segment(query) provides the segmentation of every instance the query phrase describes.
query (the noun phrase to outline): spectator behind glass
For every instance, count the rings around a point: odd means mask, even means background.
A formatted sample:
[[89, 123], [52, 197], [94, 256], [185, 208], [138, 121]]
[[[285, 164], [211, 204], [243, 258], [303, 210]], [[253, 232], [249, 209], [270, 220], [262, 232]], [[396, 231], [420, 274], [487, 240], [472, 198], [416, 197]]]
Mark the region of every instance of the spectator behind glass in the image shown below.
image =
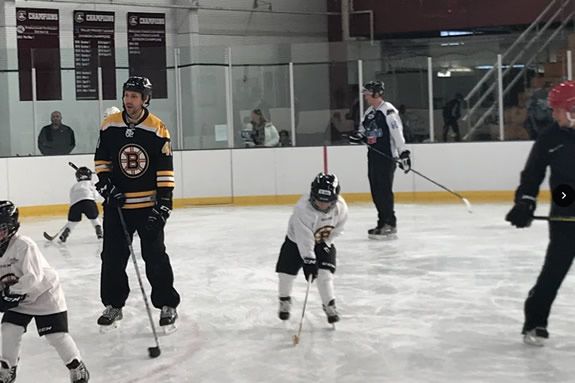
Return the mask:
[[455, 135], [455, 141], [459, 142], [461, 141], [461, 137], [458, 124], [458, 121], [461, 116], [461, 111], [462, 103], [464, 98], [461, 93], [457, 93], [454, 99], [450, 100], [443, 108], [443, 117], [444, 121], [443, 134], [443, 141], [447, 143], [447, 139], [450, 128], [452, 129]]
[[289, 132], [286, 130], [281, 130], [279, 133], [279, 142], [280, 146], [285, 147], [293, 146], [291, 140], [289, 136]]
[[279, 140], [279, 135], [276, 128], [272, 123], [268, 122], [260, 109], [254, 109], [251, 114], [251, 118], [252, 134], [253, 143], [257, 146], [271, 147], [278, 146]]
[[69, 126], [62, 124], [62, 114], [58, 111], [51, 112], [51, 124], [47, 125], [42, 128], [38, 137], [38, 147], [43, 155], [62, 155], [69, 154], [74, 148], [76, 144], [73, 130]]

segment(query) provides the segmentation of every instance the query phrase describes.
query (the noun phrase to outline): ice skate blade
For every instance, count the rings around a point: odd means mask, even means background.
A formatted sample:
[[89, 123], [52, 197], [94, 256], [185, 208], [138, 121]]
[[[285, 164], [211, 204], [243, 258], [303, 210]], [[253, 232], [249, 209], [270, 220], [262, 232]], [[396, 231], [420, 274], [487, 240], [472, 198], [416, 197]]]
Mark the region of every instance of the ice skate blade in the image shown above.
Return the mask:
[[398, 239], [398, 237], [396, 234], [384, 235], [368, 234], [368, 238], [374, 240], [385, 241], [389, 241]]
[[110, 333], [119, 328], [120, 326], [121, 325], [117, 321], [110, 325], [98, 325], [100, 328], [100, 334], [105, 334]]
[[177, 331], [177, 328], [175, 324], [171, 324], [169, 325], [161, 326], [160, 328], [162, 331], [163, 335], [169, 335]]
[[545, 340], [542, 338], [532, 336], [528, 335], [525, 335], [523, 339], [523, 342], [527, 345], [534, 347], [543, 347], [545, 344]]

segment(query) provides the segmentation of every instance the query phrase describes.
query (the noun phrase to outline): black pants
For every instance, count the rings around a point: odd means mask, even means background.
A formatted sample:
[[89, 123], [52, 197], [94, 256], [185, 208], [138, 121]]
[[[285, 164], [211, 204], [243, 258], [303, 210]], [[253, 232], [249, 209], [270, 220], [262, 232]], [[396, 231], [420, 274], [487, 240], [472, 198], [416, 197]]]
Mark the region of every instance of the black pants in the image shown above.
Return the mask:
[[543, 267], [539, 275], [535, 285], [530, 291], [524, 305], [525, 320], [523, 328], [523, 333], [537, 327], [546, 327], [552, 304], [563, 281], [571, 266], [575, 253], [575, 223], [555, 222], [549, 223], [550, 239]]
[[371, 151], [368, 154], [368, 176], [372, 198], [378, 212], [378, 221], [377, 226], [381, 227], [386, 224], [396, 227], [396, 218], [394, 210], [394, 200], [393, 187], [394, 173], [397, 165], [392, 161], [382, 157], [378, 154]]
[[449, 132], [450, 127], [456, 135], [455, 140], [459, 142], [461, 139], [460, 133], [458, 125], [458, 120], [456, 119], [446, 119], [448, 120], [444, 120], [443, 135], [443, 141], [447, 143], [447, 136]]
[[[164, 234], [163, 229], [156, 238], [151, 238], [145, 228], [145, 224], [152, 208], [143, 208], [145, 209], [122, 210], [131, 241], [136, 230], [140, 236], [142, 255], [145, 262], [146, 276], [152, 288], [151, 297], [152, 304], [158, 309], [164, 306], [177, 307], [180, 302], [180, 296], [173, 286], [174, 280], [173, 272], [164, 243]], [[110, 208], [105, 205], [103, 223], [104, 227], [103, 250], [101, 254], [102, 265], [101, 270], [101, 299], [103, 304], [119, 308], [123, 307], [130, 291], [126, 267], [130, 257], [130, 253], [116, 208]]]
[[93, 200], [82, 200], [69, 207], [68, 215], [68, 221], [73, 222], [80, 222], [82, 218], [82, 214], [91, 220], [98, 218], [99, 213], [96, 202]]
[[35, 319], [37, 329], [39, 336], [42, 336], [55, 333], [68, 333], [68, 325], [67, 310], [59, 313], [44, 315], [32, 315], [19, 313], [9, 310], [4, 313], [1, 322], [4, 323], [9, 323], [23, 327], [26, 332], [27, 328], [32, 319]]
[[[286, 236], [281, 248], [275, 271], [278, 273], [282, 273], [296, 276], [303, 265], [303, 261], [297, 245], [296, 243], [292, 241]], [[326, 254], [319, 250], [319, 245], [315, 244], [314, 251], [319, 269], [329, 270], [333, 273], [335, 273], [336, 267], [336, 254], [335, 245], [331, 254]]]

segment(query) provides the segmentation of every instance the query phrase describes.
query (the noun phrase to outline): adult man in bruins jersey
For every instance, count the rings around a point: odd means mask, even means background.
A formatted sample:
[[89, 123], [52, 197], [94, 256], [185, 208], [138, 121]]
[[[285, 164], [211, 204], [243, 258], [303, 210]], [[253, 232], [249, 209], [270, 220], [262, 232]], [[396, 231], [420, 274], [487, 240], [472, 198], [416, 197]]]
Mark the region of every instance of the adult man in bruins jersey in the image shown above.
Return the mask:
[[146, 77], [130, 77], [123, 86], [123, 112], [113, 114], [105, 118], [101, 126], [100, 135], [95, 155], [95, 167], [99, 180], [96, 187], [104, 199], [104, 236], [101, 275], [101, 300], [106, 308], [98, 320], [100, 326], [109, 326], [122, 319], [122, 308], [130, 292], [126, 268], [130, 254], [118, 212], [120, 206], [131, 238], [136, 230], [141, 240], [142, 256], [146, 264], [146, 274], [152, 288], [151, 300], [154, 307], [161, 309], [160, 326], [173, 326], [177, 316], [176, 308], [180, 302], [179, 295], [173, 286], [173, 272], [164, 244], [164, 227], [172, 208], [172, 192], [175, 185], [172, 153], [169, 132], [161, 120], [147, 110], [151, 98], [152, 86]]

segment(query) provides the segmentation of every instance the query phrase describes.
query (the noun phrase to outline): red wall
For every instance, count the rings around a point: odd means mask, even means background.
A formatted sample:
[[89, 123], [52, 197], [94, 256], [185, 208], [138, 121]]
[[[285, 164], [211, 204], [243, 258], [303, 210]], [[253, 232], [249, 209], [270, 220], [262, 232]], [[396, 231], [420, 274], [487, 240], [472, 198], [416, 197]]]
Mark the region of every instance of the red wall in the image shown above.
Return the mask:
[[[551, 0], [354, 0], [355, 10], [373, 10], [374, 14], [376, 35], [415, 32], [434, 31], [451, 29], [508, 25], [530, 24]], [[351, 36], [369, 34], [368, 19], [367, 15], [356, 15], [351, 18]], [[330, 17], [330, 36], [335, 40], [341, 40], [341, 21], [336, 17]], [[341, 11], [339, 0], [327, 0], [329, 11]]]

